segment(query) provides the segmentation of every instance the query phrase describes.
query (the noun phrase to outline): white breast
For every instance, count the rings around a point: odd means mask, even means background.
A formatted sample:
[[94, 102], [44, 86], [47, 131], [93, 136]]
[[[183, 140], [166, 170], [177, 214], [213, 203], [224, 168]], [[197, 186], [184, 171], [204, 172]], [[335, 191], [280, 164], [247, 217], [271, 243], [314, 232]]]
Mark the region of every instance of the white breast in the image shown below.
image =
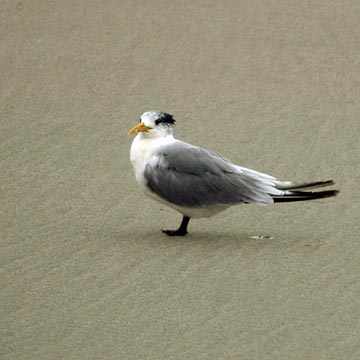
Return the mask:
[[135, 138], [132, 144], [130, 151], [130, 159], [135, 173], [136, 179], [140, 186], [145, 186], [144, 172], [147, 164], [152, 160], [156, 153], [159, 148], [172, 142], [177, 141], [170, 135], [165, 137], [155, 138], [145, 138], [138, 134]]

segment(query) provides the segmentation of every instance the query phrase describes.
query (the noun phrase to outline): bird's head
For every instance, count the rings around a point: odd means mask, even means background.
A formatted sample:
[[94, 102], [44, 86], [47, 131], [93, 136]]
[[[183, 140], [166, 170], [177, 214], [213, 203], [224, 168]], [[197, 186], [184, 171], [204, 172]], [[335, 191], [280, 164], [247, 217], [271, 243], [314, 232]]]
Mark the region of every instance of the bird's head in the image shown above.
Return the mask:
[[149, 111], [142, 114], [140, 119], [140, 123], [135, 126], [129, 130], [128, 134], [141, 133], [145, 137], [162, 137], [173, 134], [173, 128], [175, 121], [172, 115], [164, 112], [154, 111]]

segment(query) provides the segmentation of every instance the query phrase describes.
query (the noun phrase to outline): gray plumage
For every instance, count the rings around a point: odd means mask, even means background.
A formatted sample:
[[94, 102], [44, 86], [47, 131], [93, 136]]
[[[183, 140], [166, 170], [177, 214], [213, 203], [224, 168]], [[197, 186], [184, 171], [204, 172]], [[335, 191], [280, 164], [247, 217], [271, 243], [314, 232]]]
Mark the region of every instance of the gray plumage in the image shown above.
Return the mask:
[[176, 205], [190, 207], [199, 207], [217, 205], [223, 205], [228, 206], [240, 203], [253, 203], [264, 204], [273, 202], [271, 195], [279, 195], [284, 193], [273, 187], [275, 179], [270, 176], [235, 166], [226, 159], [208, 150], [185, 143], [177, 140], [174, 144], [161, 147], [154, 155], [152, 159], [146, 166], [144, 174], [146, 184], [151, 191], [167, 201]]

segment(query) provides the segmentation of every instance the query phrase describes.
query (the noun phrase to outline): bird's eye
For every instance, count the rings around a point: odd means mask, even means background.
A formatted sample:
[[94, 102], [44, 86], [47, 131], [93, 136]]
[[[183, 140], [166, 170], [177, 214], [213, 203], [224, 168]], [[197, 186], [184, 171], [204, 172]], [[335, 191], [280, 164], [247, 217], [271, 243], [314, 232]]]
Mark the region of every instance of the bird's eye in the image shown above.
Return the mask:
[[139, 121], [141, 123], [142, 122], [141, 119], [141, 117]]

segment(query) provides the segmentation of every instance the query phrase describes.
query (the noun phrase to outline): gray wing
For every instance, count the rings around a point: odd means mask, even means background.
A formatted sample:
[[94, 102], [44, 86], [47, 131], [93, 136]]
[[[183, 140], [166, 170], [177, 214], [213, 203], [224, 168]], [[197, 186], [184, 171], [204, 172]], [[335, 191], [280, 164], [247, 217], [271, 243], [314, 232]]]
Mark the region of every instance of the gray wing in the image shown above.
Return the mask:
[[180, 206], [195, 207], [218, 205], [234, 205], [242, 202], [263, 204], [273, 202], [270, 193], [279, 194], [273, 186], [274, 178], [270, 176], [256, 172], [252, 170], [236, 166], [218, 155], [209, 151], [180, 141], [174, 143], [163, 147], [158, 150], [147, 165], [144, 174], [147, 187], [156, 194], [169, 202]]

